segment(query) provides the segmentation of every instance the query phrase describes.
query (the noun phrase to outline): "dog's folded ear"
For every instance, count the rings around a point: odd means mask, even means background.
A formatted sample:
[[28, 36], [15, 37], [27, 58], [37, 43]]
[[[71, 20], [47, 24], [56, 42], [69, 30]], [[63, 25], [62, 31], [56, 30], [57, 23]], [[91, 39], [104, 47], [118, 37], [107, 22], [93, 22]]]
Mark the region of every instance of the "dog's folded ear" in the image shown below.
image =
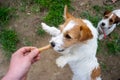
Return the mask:
[[112, 12], [110, 11], [108, 11], [108, 10], [104, 12], [103, 16], [107, 15], [108, 14]]
[[80, 26], [80, 41], [85, 41], [92, 38], [93, 36], [91, 31], [86, 25], [82, 26], [84, 25]]
[[119, 23], [120, 22], [120, 18], [117, 16], [116, 16], [114, 24], [115, 23]]
[[68, 11], [67, 5], [65, 5], [64, 10], [64, 15], [63, 16], [65, 20], [69, 18], [74, 18]]

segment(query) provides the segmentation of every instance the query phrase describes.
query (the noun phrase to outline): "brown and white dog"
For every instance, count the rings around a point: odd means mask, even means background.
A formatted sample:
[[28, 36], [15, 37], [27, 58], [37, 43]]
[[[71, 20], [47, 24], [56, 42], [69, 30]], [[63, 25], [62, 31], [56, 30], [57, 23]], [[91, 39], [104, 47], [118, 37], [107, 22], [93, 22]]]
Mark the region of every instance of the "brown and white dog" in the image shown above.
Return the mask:
[[108, 35], [115, 29], [117, 24], [120, 23], [120, 9], [116, 10], [115, 10], [111, 12], [112, 11], [105, 11], [103, 19], [98, 23], [97, 29], [99, 33], [99, 38], [98, 36], [99, 40], [100, 40], [104, 38]]
[[46, 23], [41, 23], [43, 29], [47, 32], [52, 35], [52, 40], [51, 38], [50, 43], [55, 51], [62, 54], [56, 61], [57, 66], [62, 68], [68, 63], [70, 67], [74, 74], [72, 80], [101, 80], [100, 75], [100, 67], [96, 57], [97, 45], [97, 39], [98, 35], [97, 31], [91, 23], [90, 21], [84, 19], [76, 18], [69, 13], [67, 11], [67, 6], [65, 6], [64, 11], [64, 16], [65, 20], [64, 24], [60, 25], [60, 30], [54, 27], [51, 27], [45, 24]]

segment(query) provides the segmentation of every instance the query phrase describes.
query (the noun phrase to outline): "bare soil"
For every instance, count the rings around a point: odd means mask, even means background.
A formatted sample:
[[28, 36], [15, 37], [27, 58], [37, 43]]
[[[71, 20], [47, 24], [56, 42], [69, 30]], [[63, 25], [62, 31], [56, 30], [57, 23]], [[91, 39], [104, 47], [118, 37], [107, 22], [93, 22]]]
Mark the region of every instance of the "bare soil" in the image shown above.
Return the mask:
[[[18, 36], [20, 40], [19, 45], [18, 43], [18, 48], [19, 48], [26, 45], [26, 41], [30, 43], [31, 44], [32, 42], [32, 46], [41, 47], [47, 45], [50, 39], [50, 36], [46, 34], [45, 37], [42, 37], [40, 36], [36, 33], [39, 26], [42, 21], [41, 21], [43, 16], [45, 15], [46, 11], [43, 10], [42, 12], [38, 13], [33, 13], [29, 12], [29, 8], [27, 11], [23, 12], [18, 11], [17, 14], [19, 17], [20, 18], [12, 19], [9, 25], [9, 27], [15, 29], [17, 32]], [[72, 76], [72, 74], [71, 70], [70, 70], [68, 65], [61, 69], [60, 67], [59, 69], [55, 63], [56, 58], [57, 58], [61, 55], [55, 52], [51, 49], [48, 50], [41, 53], [41, 59], [37, 63], [33, 64], [28, 74], [28, 80], [71, 80]], [[105, 56], [104, 54], [100, 54], [100, 53], [97, 55], [100, 63], [104, 63], [106, 66], [106, 68], [104, 69], [102, 69], [102, 76], [103, 80], [116, 80], [120, 79], [120, 56], [110, 56], [112, 55]], [[88, 11], [91, 4], [92, 5], [104, 5], [103, 2], [105, 0], [74, 0], [72, 4], [75, 8], [75, 12], [72, 12], [72, 14], [78, 17], [79, 17], [81, 12], [88, 9]], [[9, 65], [9, 61], [7, 61], [2, 53], [4, 51], [0, 50], [0, 79], [4, 76], [7, 70]], [[120, 8], [118, 5], [116, 8]], [[115, 4], [117, 4], [116, 2]], [[89, 3], [90, 5], [88, 5]]]

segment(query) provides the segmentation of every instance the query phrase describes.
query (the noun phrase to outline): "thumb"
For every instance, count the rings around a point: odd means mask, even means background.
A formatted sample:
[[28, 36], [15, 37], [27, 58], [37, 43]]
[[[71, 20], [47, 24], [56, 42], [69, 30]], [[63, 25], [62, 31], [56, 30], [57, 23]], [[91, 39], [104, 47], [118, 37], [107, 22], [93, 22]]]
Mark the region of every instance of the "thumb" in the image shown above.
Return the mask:
[[39, 54], [39, 50], [36, 48], [37, 49], [33, 49], [28, 55], [29, 58], [32, 59], [38, 55]]

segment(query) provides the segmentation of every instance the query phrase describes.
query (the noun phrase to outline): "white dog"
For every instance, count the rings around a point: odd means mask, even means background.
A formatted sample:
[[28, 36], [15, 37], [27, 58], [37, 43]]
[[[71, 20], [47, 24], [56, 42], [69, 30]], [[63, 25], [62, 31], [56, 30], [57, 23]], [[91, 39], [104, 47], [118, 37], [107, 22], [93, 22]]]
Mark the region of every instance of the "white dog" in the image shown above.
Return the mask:
[[51, 38], [50, 43], [55, 51], [62, 54], [62, 56], [57, 59], [56, 62], [57, 66], [62, 68], [68, 63], [70, 67], [74, 74], [72, 80], [101, 80], [100, 75], [100, 67], [96, 57], [97, 43], [97, 33], [98, 35], [97, 31], [92, 24], [88, 20], [84, 20], [82, 19], [76, 18], [69, 13], [67, 11], [67, 6], [65, 6], [64, 13], [65, 23], [61, 25], [60, 26], [60, 30], [54, 27], [50, 27], [44, 23], [42, 23], [42, 28], [47, 32], [52, 35], [52, 40]]
[[98, 36], [99, 40], [100, 40], [104, 38], [108, 35], [115, 29], [117, 24], [120, 23], [120, 9], [116, 10], [115, 10], [111, 12], [110, 11], [106, 11], [104, 14], [104, 16], [102, 20], [98, 23], [98, 25], [97, 29], [99, 33], [99, 38]]

